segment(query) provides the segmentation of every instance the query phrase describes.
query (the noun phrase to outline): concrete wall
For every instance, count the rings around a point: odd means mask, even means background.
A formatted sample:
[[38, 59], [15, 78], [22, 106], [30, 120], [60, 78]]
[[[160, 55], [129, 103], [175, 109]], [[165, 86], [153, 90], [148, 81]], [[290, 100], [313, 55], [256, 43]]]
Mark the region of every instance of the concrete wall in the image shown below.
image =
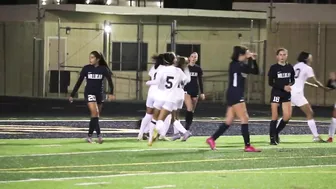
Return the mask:
[[[224, 81], [228, 77], [208, 77], [215, 75], [224, 75], [220, 71], [224, 71], [228, 69], [229, 58], [232, 50], [232, 46], [245, 42], [249, 42], [251, 34], [254, 40], [265, 40], [266, 36], [265, 21], [254, 20], [254, 28], [252, 32], [248, 31], [238, 31], [238, 29], [250, 29], [250, 20], [238, 19], [205, 18], [195, 17], [169, 17], [143, 16], [126, 16], [104, 15], [84, 13], [59, 12], [55, 11], [46, 13], [45, 34], [45, 39], [51, 36], [57, 36], [57, 17], [61, 18], [63, 26], [80, 27], [97, 27], [97, 24], [102, 24], [104, 20], [109, 20], [113, 22], [136, 22], [140, 19], [144, 22], [156, 22], [157, 18], [162, 23], [170, 23], [176, 18], [179, 28], [188, 29], [194, 29], [199, 28], [201, 29], [220, 28], [233, 31], [222, 31], [214, 32], [204, 31], [200, 32], [190, 31], [179, 32], [177, 35], [177, 43], [197, 44], [201, 44], [201, 61], [203, 70], [211, 70], [216, 72], [205, 71], [206, 83], [205, 89], [207, 93], [212, 93], [214, 88], [222, 94], [225, 88]], [[72, 30], [70, 35], [66, 35], [63, 29], [62, 36], [67, 38], [67, 51], [66, 66], [82, 66], [87, 63], [88, 55], [92, 50], [98, 50], [102, 51], [103, 46], [102, 31]], [[144, 42], [148, 44], [148, 57], [158, 52], [165, 52], [167, 43], [170, 43], [170, 26], [159, 26], [158, 41], [157, 38], [157, 26], [144, 25]], [[131, 78], [129, 79], [116, 78], [116, 94], [118, 99], [135, 99], [135, 81], [131, 80], [135, 77], [135, 72], [127, 72], [113, 71], [117, 77]], [[137, 31], [136, 26], [126, 25], [121, 26], [113, 26], [112, 41], [121, 41], [136, 42]], [[46, 40], [45, 45], [45, 69], [49, 70], [48, 59], [48, 45]], [[72, 79], [70, 88], [72, 88], [76, 79], [75, 75]], [[148, 89], [144, 85], [143, 96], [145, 97]], [[144, 81], [148, 78], [147, 73], [143, 72]], [[243, 35], [243, 39], [238, 39], [238, 33]], [[261, 58], [262, 63], [262, 52], [258, 52]], [[209, 80], [222, 80], [216, 82]], [[84, 91], [82, 86], [80, 91]]]

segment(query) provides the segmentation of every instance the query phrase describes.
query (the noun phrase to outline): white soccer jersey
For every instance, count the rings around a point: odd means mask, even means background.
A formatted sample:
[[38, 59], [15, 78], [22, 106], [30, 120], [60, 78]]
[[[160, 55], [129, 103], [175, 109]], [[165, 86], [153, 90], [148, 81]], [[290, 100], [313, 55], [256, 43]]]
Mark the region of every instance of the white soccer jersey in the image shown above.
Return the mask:
[[[151, 78], [151, 80], [155, 80], [156, 75], [159, 70], [164, 68], [166, 66], [159, 65], [157, 69], [155, 69], [154, 65], [150, 70], [148, 74]], [[147, 96], [150, 97], [154, 97], [154, 96], [156, 93], [158, 89], [158, 86], [156, 85], [152, 85], [149, 87], [148, 94]]]
[[314, 73], [313, 68], [308, 65], [302, 62], [298, 62], [300, 63], [295, 64], [293, 68], [294, 68], [295, 74], [295, 82], [293, 86], [290, 88], [292, 89], [291, 93], [304, 93], [304, 89], [305, 83], [307, 80], [307, 79], [315, 76]]
[[173, 102], [175, 103], [180, 97], [179, 93], [180, 89], [179, 90], [180, 84], [181, 82], [185, 83], [190, 82], [190, 75], [188, 76], [179, 68], [178, 68], [173, 65], [169, 66], [167, 66], [162, 69], [159, 70], [156, 75], [156, 80], [147, 82], [147, 84], [152, 85], [158, 85], [158, 93], [156, 93], [156, 100], [169, 102]]

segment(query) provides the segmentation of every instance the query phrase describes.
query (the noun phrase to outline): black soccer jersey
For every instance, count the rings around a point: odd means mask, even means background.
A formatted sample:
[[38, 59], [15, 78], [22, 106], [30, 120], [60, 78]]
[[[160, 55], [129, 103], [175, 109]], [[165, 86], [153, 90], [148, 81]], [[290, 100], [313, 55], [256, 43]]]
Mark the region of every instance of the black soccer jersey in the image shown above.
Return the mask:
[[187, 84], [185, 85], [184, 90], [190, 95], [195, 96], [195, 95], [197, 96], [200, 90], [201, 95], [202, 94], [204, 93], [203, 88], [203, 72], [200, 66], [195, 64], [196, 65], [192, 66], [188, 65], [188, 66], [190, 73], [191, 77], [191, 81]]
[[333, 80], [329, 79], [327, 85], [327, 87], [332, 89], [336, 89], [336, 80]]
[[82, 69], [78, 80], [71, 94], [71, 97], [74, 97], [75, 94], [78, 90], [80, 86], [84, 79], [85, 78], [86, 78], [86, 82], [85, 91], [86, 94], [94, 94], [99, 95], [97, 94], [102, 94], [103, 90], [103, 81], [104, 77], [107, 79], [109, 87], [109, 94], [113, 94], [114, 90], [114, 89], [111, 77], [112, 73], [104, 66], [99, 66], [87, 65], [82, 68]]
[[269, 84], [272, 88], [272, 95], [274, 95], [282, 97], [290, 95], [290, 92], [285, 91], [284, 88], [287, 85], [293, 85], [295, 82], [295, 72], [292, 65], [289, 64], [281, 65], [277, 63], [271, 66], [269, 71], [268, 74], [269, 80]]
[[257, 65], [255, 60], [250, 59], [247, 64], [243, 62], [232, 61], [229, 66], [229, 85], [227, 91], [227, 101], [228, 105], [232, 105], [244, 101], [245, 77], [246, 78], [248, 74], [259, 74], [259, 70], [258, 65]]

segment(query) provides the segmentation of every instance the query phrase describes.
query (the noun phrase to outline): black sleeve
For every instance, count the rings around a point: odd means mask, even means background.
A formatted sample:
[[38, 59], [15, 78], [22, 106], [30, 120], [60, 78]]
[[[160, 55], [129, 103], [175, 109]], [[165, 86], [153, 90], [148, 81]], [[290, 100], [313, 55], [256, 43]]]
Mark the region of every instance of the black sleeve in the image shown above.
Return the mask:
[[242, 71], [242, 73], [251, 74], [258, 75], [259, 73], [259, 68], [255, 59], [254, 61], [251, 57], [250, 59], [249, 57], [248, 62], [247, 64], [243, 64]]
[[80, 73], [80, 75], [77, 82], [76, 83], [72, 91], [70, 96], [73, 97], [74, 97], [83, 81], [86, 75], [87, 70], [86, 67], [83, 67]]
[[108, 69], [106, 69], [106, 71], [104, 75], [108, 82], [109, 88], [109, 89], [108, 93], [110, 94], [114, 94], [114, 86], [112, 80], [112, 74], [110, 70]]
[[329, 78], [327, 85], [327, 87], [332, 89], [336, 89], [335, 86], [332, 85], [333, 81], [330, 79]]
[[202, 94], [204, 94], [203, 81], [203, 72], [201, 68], [200, 69], [200, 70], [198, 74], [198, 81], [201, 95]]
[[292, 71], [291, 72], [291, 80], [289, 85], [291, 86], [294, 85], [295, 81], [295, 72], [293, 67], [291, 66]]
[[275, 83], [274, 81], [276, 78], [274, 72], [274, 67], [271, 67], [268, 74], [268, 80], [269, 86], [270, 86], [276, 89], [283, 89], [284, 87], [285, 86], [281, 86]]

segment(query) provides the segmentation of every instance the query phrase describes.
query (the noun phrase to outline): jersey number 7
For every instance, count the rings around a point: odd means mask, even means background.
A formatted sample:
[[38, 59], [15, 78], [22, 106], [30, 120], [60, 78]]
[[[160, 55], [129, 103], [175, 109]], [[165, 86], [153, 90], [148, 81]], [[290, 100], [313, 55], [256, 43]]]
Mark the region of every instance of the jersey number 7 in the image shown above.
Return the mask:
[[170, 81], [174, 79], [174, 77], [172, 76], [167, 76], [166, 81], [166, 85], [164, 86], [168, 89], [171, 89], [173, 85], [172, 81]]

